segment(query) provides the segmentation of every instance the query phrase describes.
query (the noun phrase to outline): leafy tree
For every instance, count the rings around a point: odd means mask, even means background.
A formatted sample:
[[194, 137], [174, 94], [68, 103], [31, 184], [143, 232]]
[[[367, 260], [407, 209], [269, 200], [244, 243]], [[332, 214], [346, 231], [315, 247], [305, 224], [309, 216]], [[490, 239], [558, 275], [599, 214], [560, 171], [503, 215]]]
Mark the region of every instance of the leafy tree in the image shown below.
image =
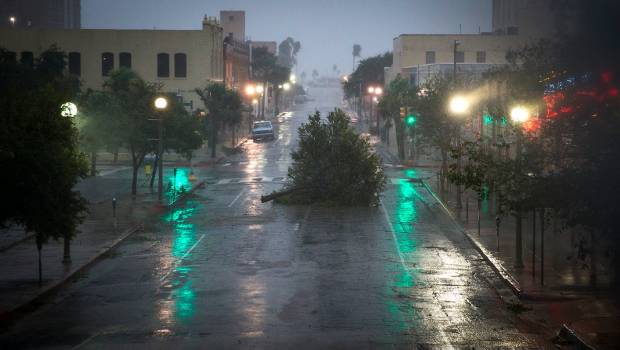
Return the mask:
[[74, 236], [86, 210], [86, 202], [74, 188], [79, 179], [86, 177], [87, 167], [85, 160], [78, 150], [77, 130], [72, 119], [61, 115], [61, 105], [73, 99], [78, 85], [74, 78], [62, 74], [66, 62], [64, 54], [54, 47], [42, 54], [33, 67], [5, 59], [5, 51], [0, 49], [0, 88], [0, 166], [0, 178], [5, 185], [2, 198], [7, 204], [0, 213], [0, 224], [4, 226], [14, 224], [22, 225], [26, 230], [36, 234], [36, 243], [39, 254], [39, 282], [42, 282], [42, 270], [41, 253], [42, 245], [50, 239], [66, 238], [66, 242]]
[[157, 135], [157, 122], [149, 119], [155, 119], [156, 112], [154, 111], [153, 102], [157, 94], [159, 86], [144, 81], [138, 74], [131, 70], [122, 68], [111, 72], [109, 79], [104, 82], [104, 89], [119, 107], [119, 123], [115, 132], [122, 137], [124, 145], [129, 149], [132, 160], [132, 195], [137, 194], [137, 178], [139, 169], [144, 159], [145, 155], [156, 150], [157, 144], [151, 140]]
[[312, 73], [312, 77], [315, 81], [318, 78], [320, 74], [319, 73], [316, 69], [313, 69]]
[[278, 47], [278, 64], [284, 67], [291, 69], [297, 62], [297, 55], [301, 48], [301, 45], [299, 41], [295, 41], [292, 37], [288, 37], [280, 43]]
[[392, 123], [395, 127], [398, 146], [398, 153], [400, 158], [404, 158], [405, 152], [404, 144], [405, 134], [405, 126], [400, 118], [400, 108], [412, 105], [413, 96], [416, 94], [417, 90], [410, 87], [408, 81], [399, 77], [390, 82], [390, 83], [384, 92], [384, 95], [378, 105], [379, 110], [382, 116], [386, 119], [388, 123]]
[[208, 111], [207, 120], [210, 136], [209, 138], [211, 150], [211, 157], [215, 159], [216, 153], [216, 148], [219, 130], [226, 123], [237, 118], [241, 115], [242, 107], [242, 101], [240, 96], [236, 91], [228, 89], [222, 84], [208, 84], [205, 88], [195, 90], [202, 100]]
[[98, 91], [88, 90], [80, 99], [77, 121], [79, 132], [79, 138], [81, 149], [90, 154], [90, 176], [96, 176], [96, 170], [97, 152], [103, 149], [116, 150], [122, 146], [123, 140], [119, 132], [121, 120], [118, 119], [121, 114], [117, 101], [113, 99], [109, 93]]
[[371, 84], [377, 84], [382, 85], [384, 81], [384, 68], [392, 65], [392, 53], [386, 51], [386, 53], [361, 60], [359, 64], [355, 70], [343, 84], [344, 93], [346, 98], [356, 97], [360, 97], [360, 86], [364, 87]]
[[308, 122], [299, 128], [299, 148], [292, 153], [294, 164], [289, 168], [288, 175], [292, 183], [292, 187], [300, 190], [290, 195], [293, 202], [310, 203], [320, 202], [321, 203], [347, 205], [369, 205], [376, 204], [385, 183], [385, 177], [380, 165], [380, 161], [377, 155], [371, 151], [369, 143], [358, 135], [349, 125], [349, 119], [343, 111], [337, 109], [329, 114], [326, 122], [321, 120], [319, 111], [309, 117]]
[[[269, 83], [275, 86], [277, 86], [289, 80], [291, 71], [289, 67], [278, 64], [278, 59], [272, 54], [266, 50], [266, 48], [260, 47], [253, 49], [253, 61], [252, 65], [255, 78], [264, 83], [264, 84]], [[280, 91], [275, 88], [275, 112], [279, 113], [279, 99]]]

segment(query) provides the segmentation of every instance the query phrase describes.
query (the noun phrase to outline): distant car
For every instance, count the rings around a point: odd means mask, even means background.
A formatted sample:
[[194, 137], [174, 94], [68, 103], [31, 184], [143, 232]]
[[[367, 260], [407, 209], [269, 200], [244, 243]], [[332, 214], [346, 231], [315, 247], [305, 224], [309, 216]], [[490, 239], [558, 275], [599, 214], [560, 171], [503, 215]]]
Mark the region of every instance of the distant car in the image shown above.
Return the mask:
[[273, 140], [275, 137], [273, 126], [270, 121], [257, 121], [253, 123], [252, 133], [252, 137], [254, 141], [265, 139], [269, 139]]

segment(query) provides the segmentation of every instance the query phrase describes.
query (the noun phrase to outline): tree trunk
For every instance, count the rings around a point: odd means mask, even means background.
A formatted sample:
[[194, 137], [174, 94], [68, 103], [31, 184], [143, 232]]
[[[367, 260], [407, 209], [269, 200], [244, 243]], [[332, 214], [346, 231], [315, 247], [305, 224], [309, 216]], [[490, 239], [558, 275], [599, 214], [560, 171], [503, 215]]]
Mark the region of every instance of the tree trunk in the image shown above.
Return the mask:
[[440, 188], [442, 199], [445, 198], [446, 179], [446, 175], [448, 172], [448, 166], [447, 161], [448, 163], [447, 157], [448, 159], [447, 151], [445, 150], [441, 150], [442, 163], [441, 168], [441, 178], [440, 180], [441, 188]]
[[66, 235], [63, 239], [64, 243], [63, 246], [63, 258], [62, 263], [66, 264], [70, 264], [71, 262], [71, 254], [70, 250], [71, 238], [67, 236]]
[[91, 152], [90, 171], [90, 176], [96, 176], [96, 158], [97, 160], [96, 152], [94, 151], [92, 152]]
[[113, 164], [116, 164], [118, 160], [118, 149], [116, 149], [113, 154]]
[[155, 160], [153, 164], [150, 181], [149, 185], [150, 189], [152, 189], [154, 185], [154, 181], [157, 174], [158, 168], [158, 163], [160, 159], [160, 156], [157, 152]]
[[39, 286], [42, 286], [42, 259], [41, 254], [42, 246], [42, 242], [38, 236], [36, 240], [36, 241], [38, 256], [38, 282]]
[[131, 191], [132, 195], [136, 195], [137, 193], [137, 180], [139, 167], [139, 163], [133, 147], [132, 145], [131, 149], [132, 163], [132, 180]]

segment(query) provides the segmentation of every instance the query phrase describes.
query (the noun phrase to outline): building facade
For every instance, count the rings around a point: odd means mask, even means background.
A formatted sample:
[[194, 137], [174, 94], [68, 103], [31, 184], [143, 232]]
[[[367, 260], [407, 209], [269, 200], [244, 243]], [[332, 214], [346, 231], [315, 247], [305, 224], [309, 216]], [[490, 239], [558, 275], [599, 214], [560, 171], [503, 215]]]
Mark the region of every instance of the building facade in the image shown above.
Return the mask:
[[428, 79], [428, 72], [445, 72], [445, 65], [450, 65], [451, 69], [456, 61], [457, 74], [475, 71], [489, 67], [507, 64], [506, 55], [511, 49], [515, 49], [523, 45], [527, 42], [522, 36], [515, 36], [480, 34], [448, 34], [444, 35], [430, 34], [403, 34], [393, 40], [393, 66], [386, 70], [386, 83], [394, 79], [398, 76], [409, 79], [414, 78], [413, 82], [419, 83], [423, 79], [415, 79], [421, 76]]
[[54, 44], [68, 55], [68, 72], [79, 76], [84, 88], [100, 89], [112, 70], [124, 67], [134, 70], [146, 81], [160, 83], [164, 92], [172, 92], [182, 99], [188, 109], [202, 108], [203, 104], [193, 89], [203, 87], [210, 81], [222, 81], [223, 73], [223, 61], [222, 48], [223, 44], [222, 29], [215, 18], [204, 18], [202, 30], [123, 30], [101, 29], [38, 29], [4, 28], [0, 29], [0, 45], [14, 54], [16, 60], [31, 61]]
[[0, 0], [0, 28], [14, 27], [17, 28], [52, 28], [77, 29], [81, 28], [81, 0]]
[[246, 42], [245, 25], [245, 11], [220, 11], [220, 22], [223, 29], [224, 35], [227, 37], [232, 36], [236, 40], [240, 42]]
[[493, 0], [492, 7], [492, 29], [495, 34], [517, 35], [534, 38], [552, 36], [557, 31], [555, 18], [556, 14], [552, 6], [552, 0]]

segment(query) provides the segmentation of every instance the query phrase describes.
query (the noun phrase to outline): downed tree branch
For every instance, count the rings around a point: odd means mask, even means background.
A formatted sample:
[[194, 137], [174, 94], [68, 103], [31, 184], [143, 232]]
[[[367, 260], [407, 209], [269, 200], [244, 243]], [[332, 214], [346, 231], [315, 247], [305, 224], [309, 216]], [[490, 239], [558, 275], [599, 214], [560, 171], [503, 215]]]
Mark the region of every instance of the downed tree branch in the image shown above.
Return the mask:
[[280, 197], [284, 196], [303, 190], [302, 188], [292, 187], [294, 188], [292, 188], [277, 192], [273, 192], [270, 194], [261, 196], [261, 202], [264, 203], [268, 202], [277, 198]]

